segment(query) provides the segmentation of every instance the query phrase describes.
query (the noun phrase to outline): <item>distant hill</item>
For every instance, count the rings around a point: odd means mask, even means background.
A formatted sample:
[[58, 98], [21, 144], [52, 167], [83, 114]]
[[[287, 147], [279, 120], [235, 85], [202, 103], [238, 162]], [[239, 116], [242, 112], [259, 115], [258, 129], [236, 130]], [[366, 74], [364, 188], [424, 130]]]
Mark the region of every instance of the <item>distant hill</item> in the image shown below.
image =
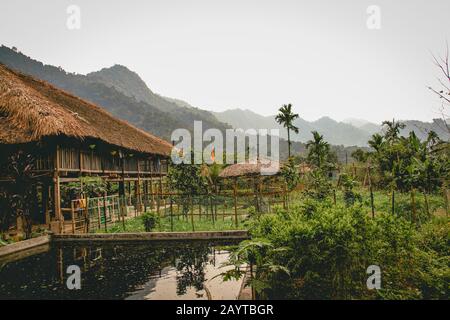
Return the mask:
[[181, 106], [152, 92], [137, 74], [123, 66], [117, 65], [84, 75], [69, 73], [61, 68], [44, 64], [2, 45], [0, 51], [0, 62], [11, 68], [49, 82], [58, 87], [101, 106], [116, 116], [130, 122], [143, 129], [168, 140], [173, 130], [177, 128], [185, 128], [192, 131], [194, 120], [202, 120], [204, 129], [215, 128], [224, 131], [228, 126], [217, 120], [213, 114], [208, 111], [190, 107]]
[[[315, 121], [307, 121], [301, 118], [296, 120], [295, 124], [300, 130], [299, 134], [292, 134], [291, 136], [293, 141], [305, 142], [312, 138], [311, 131], [315, 130], [324, 135], [325, 140], [334, 145], [353, 146], [367, 146], [367, 142], [374, 133], [381, 132], [382, 128], [381, 124], [375, 124], [365, 120], [359, 119], [347, 119], [342, 122], [336, 121], [328, 117], [323, 117]], [[218, 119], [231, 125], [232, 127], [245, 129], [254, 128], [280, 129], [280, 136], [286, 139], [287, 135], [286, 130], [275, 121], [275, 116], [263, 116], [249, 110], [236, 109], [232, 109], [221, 112], [214, 113]], [[443, 140], [449, 140], [450, 136], [443, 120], [436, 119], [431, 122], [425, 122], [414, 120], [408, 120], [402, 121], [407, 126], [401, 132], [402, 135], [408, 135], [410, 131], [414, 131], [421, 140], [425, 139], [429, 131], [434, 130]]]

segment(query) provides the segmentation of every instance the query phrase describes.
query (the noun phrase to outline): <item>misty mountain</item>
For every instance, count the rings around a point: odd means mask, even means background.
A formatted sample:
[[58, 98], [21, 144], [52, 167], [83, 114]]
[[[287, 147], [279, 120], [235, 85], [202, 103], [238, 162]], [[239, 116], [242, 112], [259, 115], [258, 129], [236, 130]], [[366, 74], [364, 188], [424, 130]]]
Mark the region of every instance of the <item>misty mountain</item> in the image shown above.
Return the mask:
[[[347, 119], [342, 122], [336, 121], [328, 117], [323, 117], [315, 121], [307, 121], [301, 118], [296, 119], [294, 123], [299, 129], [299, 134], [291, 134], [292, 141], [306, 142], [312, 138], [311, 131], [315, 130], [324, 135], [325, 140], [334, 145], [355, 146], [367, 146], [367, 142], [374, 133], [382, 132], [382, 126], [362, 119]], [[234, 128], [241, 128], [245, 130], [252, 128], [257, 129], [261, 128], [272, 129], [280, 129], [280, 136], [287, 139], [286, 129], [284, 128], [275, 121], [275, 116], [263, 116], [249, 110], [236, 109], [232, 109], [221, 112], [214, 113], [218, 119], [230, 125]], [[434, 119], [433, 122], [425, 122], [414, 120], [409, 120], [401, 121], [407, 126], [401, 131], [401, 135], [407, 136], [410, 131], [414, 131], [419, 138], [425, 140], [429, 131], [434, 130], [443, 140], [450, 140], [450, 135], [444, 121], [440, 119]]]
[[173, 130], [179, 128], [185, 128], [192, 131], [194, 119], [202, 121], [204, 129], [216, 128], [222, 131], [229, 127], [216, 119], [214, 115], [208, 111], [180, 105], [152, 92], [137, 74], [123, 66], [117, 65], [84, 75], [66, 72], [62, 68], [44, 64], [7, 47], [0, 46], [0, 62], [11, 68], [49, 82], [54, 85], [73, 94], [103, 107], [117, 117], [125, 120], [149, 132], [169, 140]]
[[[338, 122], [328, 117], [323, 117], [315, 121], [309, 122], [301, 118], [296, 119], [294, 123], [299, 129], [299, 134], [291, 133], [291, 137], [293, 141], [306, 142], [312, 138], [311, 131], [315, 130], [324, 135], [324, 138], [331, 144], [337, 145], [352, 146], [356, 145], [361, 146], [365, 146], [370, 137], [369, 133], [346, 123]], [[285, 129], [275, 121], [275, 116], [262, 116], [249, 110], [234, 109], [222, 112], [214, 113], [218, 119], [229, 124], [235, 128], [249, 129], [252, 128], [257, 129], [261, 128], [274, 129], [280, 129], [280, 137], [287, 138], [287, 133]]]

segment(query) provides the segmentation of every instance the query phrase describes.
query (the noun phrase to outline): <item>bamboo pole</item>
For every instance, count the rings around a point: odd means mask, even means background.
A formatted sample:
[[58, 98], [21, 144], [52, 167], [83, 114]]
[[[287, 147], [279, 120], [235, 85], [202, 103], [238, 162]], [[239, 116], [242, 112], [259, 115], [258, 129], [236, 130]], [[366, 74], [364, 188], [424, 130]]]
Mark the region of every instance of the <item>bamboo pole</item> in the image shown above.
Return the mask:
[[111, 218], [113, 222], [117, 221], [115, 219], [115, 204], [114, 197], [112, 197], [111, 200]]
[[100, 203], [99, 198], [97, 198], [97, 208], [98, 224], [98, 229], [102, 228], [101, 227], [101, 218]]
[[60, 185], [59, 168], [60, 152], [60, 148], [58, 144], [56, 147], [54, 162], [55, 160], [54, 167], [55, 167], [54, 172], [54, 205], [55, 217], [59, 222], [59, 229], [61, 233], [64, 233], [64, 223], [62, 214], [61, 209], [61, 204]]
[[234, 199], [234, 208], [235, 220], [235, 224], [236, 228], [238, 227], [238, 223], [237, 206], [237, 180], [238, 179], [234, 178], [234, 183], [233, 187], [234, 195], [233, 193]]
[[105, 232], [107, 232], [107, 202], [106, 193], [104, 193], [103, 197], [104, 217], [104, 224]]
[[124, 231], [125, 231], [125, 210], [126, 212], [125, 201], [127, 200], [123, 199], [122, 201], [122, 205], [120, 205], [120, 199], [118, 199], [120, 208], [121, 208], [121, 213], [122, 223]]
[[72, 233], [75, 234], [75, 216], [74, 203], [75, 202], [71, 201], [71, 215], [72, 229]]
[[193, 210], [194, 212], [193, 205], [193, 200], [191, 196], [190, 198], [190, 209], [191, 217], [192, 231], [195, 232], [194, 219], [194, 215]]

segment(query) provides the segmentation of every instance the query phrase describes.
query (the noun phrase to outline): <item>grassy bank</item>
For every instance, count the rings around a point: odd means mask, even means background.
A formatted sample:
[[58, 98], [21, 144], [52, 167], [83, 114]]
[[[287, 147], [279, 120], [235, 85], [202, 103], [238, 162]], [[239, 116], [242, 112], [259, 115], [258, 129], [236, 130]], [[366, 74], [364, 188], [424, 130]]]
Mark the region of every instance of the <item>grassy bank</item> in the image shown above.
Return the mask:
[[[171, 231], [176, 232], [199, 231], [213, 231], [236, 230], [246, 230], [247, 220], [242, 218], [238, 219], [238, 226], [236, 227], [234, 219], [230, 217], [221, 218], [213, 221], [214, 220], [204, 218], [200, 220], [197, 216], [192, 222], [191, 217], [186, 218], [184, 217], [173, 217], [173, 220], [169, 217], [161, 217], [152, 231], [159, 232], [169, 232]], [[125, 229], [122, 222], [116, 224], [108, 228], [108, 233], [133, 232], [146, 232], [141, 217], [135, 217], [125, 221]], [[98, 232], [102, 233], [106, 232], [103, 230], [98, 230]]]

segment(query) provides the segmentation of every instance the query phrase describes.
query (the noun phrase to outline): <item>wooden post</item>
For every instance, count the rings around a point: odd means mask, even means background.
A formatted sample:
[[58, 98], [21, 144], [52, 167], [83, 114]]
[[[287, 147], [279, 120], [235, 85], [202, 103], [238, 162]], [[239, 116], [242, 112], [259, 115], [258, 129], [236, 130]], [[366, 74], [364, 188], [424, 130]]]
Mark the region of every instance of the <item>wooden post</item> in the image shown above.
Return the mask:
[[234, 186], [233, 190], [234, 202], [234, 209], [235, 219], [235, 223], [236, 229], [238, 226], [238, 222], [237, 205], [237, 178], [234, 178]]
[[97, 226], [98, 224], [98, 229], [102, 228], [101, 227], [101, 217], [100, 202], [99, 198], [97, 198], [97, 213], [98, 221]]
[[173, 203], [172, 194], [170, 197], [170, 216], [171, 228], [172, 233], [173, 231]]
[[54, 175], [54, 207], [55, 217], [58, 222], [59, 220], [59, 228], [61, 233], [64, 233], [64, 223], [62, 214], [61, 209], [60, 185], [59, 169], [59, 165], [60, 151], [59, 145], [56, 146], [55, 156], [55, 160], [54, 168], [55, 166]]
[[[159, 173], [159, 189], [160, 197], [160, 201], [163, 200], [163, 196], [162, 179], [162, 164], [160, 160]], [[163, 201], [164, 206], [165, 208], [165, 201]]]
[[[122, 205], [120, 206], [121, 210], [120, 209], [121, 213], [122, 223], [124, 231], [125, 231], [125, 209], [126, 211], [125, 205], [126, 201], [124, 198], [122, 201]], [[120, 204], [120, 198], [119, 200], [119, 206]]]
[[195, 232], [194, 220], [193, 205], [193, 200], [191, 195], [190, 202], [190, 209], [191, 217], [192, 231]]
[[156, 202], [157, 208], [157, 213], [159, 217], [160, 215], [160, 194], [158, 189]]
[[113, 195], [111, 198], [111, 216], [112, 222], [115, 222], [116, 221], [115, 216], [115, 203]]
[[75, 234], [75, 216], [74, 203], [75, 202], [71, 201], [71, 215], [72, 229], [72, 233]]
[[49, 196], [51, 192], [51, 188], [49, 185], [45, 184], [44, 183], [43, 190], [43, 199], [45, 215], [45, 223], [49, 228], [51, 219], [50, 217], [49, 200]]
[[106, 193], [104, 193], [103, 199], [104, 215], [104, 224], [105, 232], [107, 232], [107, 202]]
[[153, 188], [153, 179], [151, 176], [150, 185], [151, 201], [150, 207], [151, 205], [151, 210], [153, 210], [155, 206], [155, 196]]
[[364, 188], [366, 185], [368, 173], [367, 169], [368, 170], [367, 168], [364, 176], [363, 185]]
[[137, 163], [137, 167], [138, 175], [137, 180], [135, 183], [135, 185], [136, 201], [138, 209], [138, 213], [141, 213], [142, 211], [142, 203], [141, 192], [141, 188], [140, 169], [140, 161], [138, 158]]
[[85, 228], [85, 232], [88, 233], [89, 233], [90, 227], [90, 223], [89, 206], [89, 197], [86, 196], [85, 198], [85, 202], [86, 206], [85, 206], [83, 215], [84, 215]]
[[374, 199], [373, 191], [372, 187], [370, 171], [370, 164], [367, 168], [368, 181], [369, 185], [370, 198], [371, 204], [372, 218], [376, 217], [375, 216]]
[[333, 199], [335, 207], [337, 203], [336, 195], [336, 191], [337, 190], [333, 189]]
[[140, 191], [140, 186], [139, 177], [134, 183], [135, 204], [135, 216], [139, 215], [139, 214], [141, 211]]

